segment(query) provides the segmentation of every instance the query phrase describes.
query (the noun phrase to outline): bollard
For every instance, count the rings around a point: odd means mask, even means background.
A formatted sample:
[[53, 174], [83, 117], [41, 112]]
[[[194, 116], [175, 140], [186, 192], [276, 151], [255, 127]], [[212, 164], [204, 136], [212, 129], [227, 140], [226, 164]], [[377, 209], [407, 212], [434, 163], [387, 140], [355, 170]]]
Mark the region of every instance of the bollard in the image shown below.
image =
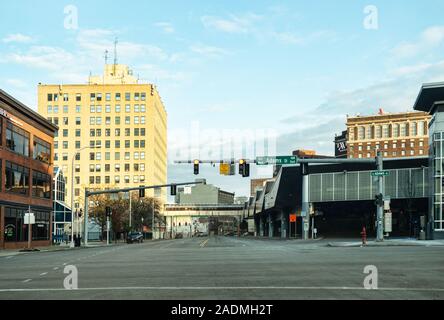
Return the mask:
[[367, 238], [366, 229], [364, 226], [361, 233], [362, 241], [362, 246], [366, 246], [367, 244]]

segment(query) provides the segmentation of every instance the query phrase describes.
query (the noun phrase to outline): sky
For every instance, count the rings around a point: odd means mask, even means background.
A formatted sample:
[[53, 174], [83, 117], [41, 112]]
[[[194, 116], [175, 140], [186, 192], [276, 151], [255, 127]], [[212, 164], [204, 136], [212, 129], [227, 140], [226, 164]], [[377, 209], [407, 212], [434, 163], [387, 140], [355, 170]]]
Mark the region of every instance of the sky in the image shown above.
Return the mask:
[[[169, 182], [194, 181], [192, 166], [174, 164], [174, 160], [236, 158], [266, 155], [286, 155], [297, 149], [312, 149], [321, 154], [333, 155], [334, 151], [334, 136], [344, 130], [347, 115], [370, 115], [382, 108], [387, 112], [411, 111], [422, 83], [444, 81], [444, 22], [442, 18], [443, 0], [339, 1], [320, 0], [302, 1], [229, 0], [221, 1], [174, 0], [154, 1], [76, 1], [44, 0], [1, 1], [0, 8], [0, 87], [35, 110], [37, 102], [37, 83], [85, 83], [89, 74], [102, 74], [105, 51], [109, 50], [112, 62], [114, 38], [118, 38], [117, 62], [130, 66], [141, 80], [156, 83], [168, 113], [169, 139]], [[249, 180], [238, 176], [220, 177], [217, 166], [202, 166], [200, 177], [238, 196], [249, 195]], [[270, 168], [253, 168], [252, 177], [268, 177]]]

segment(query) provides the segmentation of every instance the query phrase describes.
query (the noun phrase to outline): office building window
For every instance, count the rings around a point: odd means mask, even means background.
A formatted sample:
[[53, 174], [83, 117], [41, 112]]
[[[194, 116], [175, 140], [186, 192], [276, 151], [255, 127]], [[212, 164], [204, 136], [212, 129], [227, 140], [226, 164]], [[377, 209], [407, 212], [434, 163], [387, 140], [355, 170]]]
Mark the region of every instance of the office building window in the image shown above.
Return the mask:
[[120, 172], [120, 164], [115, 164], [115, 172]]
[[139, 113], [140, 109], [139, 110], [139, 105], [134, 105], [134, 111], [135, 113]]
[[81, 101], [81, 94], [77, 93], [79, 94], [76, 94], [76, 101], [79, 102]]
[[376, 138], [378, 139], [382, 138], [382, 126], [378, 126], [380, 125], [376, 126]]
[[90, 129], [90, 137], [95, 137], [95, 131], [96, 133], [95, 129]]
[[110, 176], [105, 176], [105, 184], [110, 184]]
[[140, 154], [140, 158], [141, 160], [145, 160], [145, 152], [141, 152]]
[[141, 113], [145, 113], [146, 111], [146, 106], [145, 105], [141, 105], [140, 107], [140, 111]]
[[49, 199], [51, 198], [51, 179], [50, 175], [36, 171], [33, 171], [32, 195], [34, 197]]
[[96, 119], [96, 123], [97, 125], [101, 125], [102, 123], [102, 117], [97, 117]]
[[140, 164], [140, 168], [139, 166], [141, 172], [144, 172], [145, 170], [145, 164]]
[[62, 160], [64, 161], [68, 161], [68, 154], [67, 153], [63, 153], [62, 156]]
[[111, 160], [110, 152], [105, 152], [105, 160], [109, 161], [110, 160]]
[[51, 155], [51, 144], [39, 138], [34, 136], [34, 137], [33, 158], [37, 160], [41, 161], [45, 163], [49, 163]]
[[[134, 124], [138, 125], [139, 123], [139, 118], [140, 117], [136, 116], [134, 118]], [[127, 124], [129, 124], [128, 122]]]
[[68, 106], [64, 105], [63, 108], [63, 113], [68, 113]]
[[81, 135], [81, 129], [76, 129], [75, 131], [75, 135], [76, 137], [80, 137]]
[[115, 99], [116, 101], [120, 101], [121, 99], [121, 93], [116, 93], [115, 95]]
[[29, 133], [18, 127], [9, 122], [8, 121], [6, 128], [6, 147], [12, 151], [24, 156], [29, 157], [30, 141], [30, 137]]
[[111, 94], [110, 93], [106, 93], [106, 101], [111, 101]]
[[29, 187], [30, 169], [13, 163], [6, 160], [5, 169], [5, 191], [8, 192], [24, 195], [29, 195]]
[[115, 140], [115, 148], [120, 148], [120, 140]]
[[141, 101], [146, 101], [146, 94], [147, 93], [143, 92], [141, 94]]
[[126, 113], [130, 113], [131, 112], [131, 108], [130, 105], [126, 105], [125, 107], [125, 111]]
[[131, 99], [131, 93], [125, 93], [125, 101], [130, 101]]
[[111, 117], [106, 117], [105, 125], [106, 123], [106, 125], [110, 125], [111, 123]]
[[68, 137], [68, 129], [63, 129], [63, 137]]
[[102, 94], [100, 93], [98, 93], [96, 97], [97, 102], [98, 101], [102, 101]]
[[115, 160], [120, 160], [120, 152], [115, 152]]
[[146, 120], [145, 116], [141, 116], [141, 124], [145, 124], [146, 122]]
[[90, 125], [95, 125], [95, 117], [90, 117]]
[[130, 170], [130, 164], [125, 164], [124, 169], [125, 167], [124, 171], [125, 169], [125, 172], [129, 172]]
[[130, 148], [130, 140], [125, 140], [125, 148]]
[[120, 176], [115, 176], [115, 183], [120, 183]]
[[76, 107], [76, 113], [81, 113], [81, 107], [82, 106], [78, 105]]
[[116, 105], [115, 107], [115, 111], [116, 113], [120, 113], [121, 111], [121, 106], [120, 105]]
[[134, 93], [134, 99], [135, 101], [139, 101], [140, 97], [140, 93]]
[[76, 117], [76, 125], [81, 125], [81, 118], [80, 117]]
[[52, 109], [53, 110], [51, 105], [48, 105], [47, 108], [47, 112], [48, 114], [52, 113]]
[[140, 146], [141, 148], [145, 148], [145, 140], [140, 140]]
[[121, 130], [119, 129], [115, 129], [115, 135], [116, 137], [120, 137], [121, 133]]
[[140, 136], [144, 137], [146, 132], [146, 129], [145, 128], [141, 128], [140, 131]]
[[96, 113], [102, 113], [102, 106], [101, 105], [97, 105], [96, 108]]
[[130, 160], [130, 152], [125, 152], [124, 159], [126, 160]]
[[110, 164], [105, 164], [105, 172], [110, 172]]
[[47, 101], [53, 101], [53, 95], [51, 94], [47, 94]]
[[53, 109], [53, 113], [57, 114], [59, 110], [59, 107], [58, 106], [54, 106]]
[[130, 176], [126, 175], [124, 178], [124, 182], [125, 184], [129, 184], [130, 182]]
[[89, 178], [89, 182], [90, 184], [94, 184], [95, 180], [94, 176], [90, 176]]

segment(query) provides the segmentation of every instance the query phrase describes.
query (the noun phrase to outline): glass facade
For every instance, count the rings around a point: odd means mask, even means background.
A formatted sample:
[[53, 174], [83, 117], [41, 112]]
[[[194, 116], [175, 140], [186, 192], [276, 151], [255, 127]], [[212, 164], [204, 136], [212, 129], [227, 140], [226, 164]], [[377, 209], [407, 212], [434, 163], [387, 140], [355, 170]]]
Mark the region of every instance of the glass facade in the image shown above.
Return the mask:
[[444, 231], [444, 216], [443, 212], [444, 196], [444, 154], [443, 150], [444, 136], [444, 132], [438, 132], [434, 133], [431, 151], [432, 153], [432, 171], [434, 175], [433, 192], [433, 207], [434, 227], [435, 231]]

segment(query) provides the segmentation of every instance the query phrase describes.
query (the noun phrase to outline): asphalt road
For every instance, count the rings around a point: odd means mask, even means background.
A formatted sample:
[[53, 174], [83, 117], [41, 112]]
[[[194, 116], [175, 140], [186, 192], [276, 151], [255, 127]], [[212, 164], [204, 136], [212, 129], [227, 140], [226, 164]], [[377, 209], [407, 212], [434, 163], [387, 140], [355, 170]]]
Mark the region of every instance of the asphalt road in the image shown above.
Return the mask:
[[[265, 299], [269, 300], [290, 299], [444, 299], [444, 247], [377, 247], [355, 248], [328, 248], [322, 241], [307, 243], [299, 241], [277, 241], [216, 237], [150, 242], [139, 244], [55, 252], [43, 252], [4, 257], [0, 257], [0, 299], [189, 299], [193, 300], [224, 299]], [[378, 268], [378, 290], [364, 290], [364, 267], [371, 264]], [[65, 266], [74, 265], [78, 271], [78, 290], [64, 290]]]

